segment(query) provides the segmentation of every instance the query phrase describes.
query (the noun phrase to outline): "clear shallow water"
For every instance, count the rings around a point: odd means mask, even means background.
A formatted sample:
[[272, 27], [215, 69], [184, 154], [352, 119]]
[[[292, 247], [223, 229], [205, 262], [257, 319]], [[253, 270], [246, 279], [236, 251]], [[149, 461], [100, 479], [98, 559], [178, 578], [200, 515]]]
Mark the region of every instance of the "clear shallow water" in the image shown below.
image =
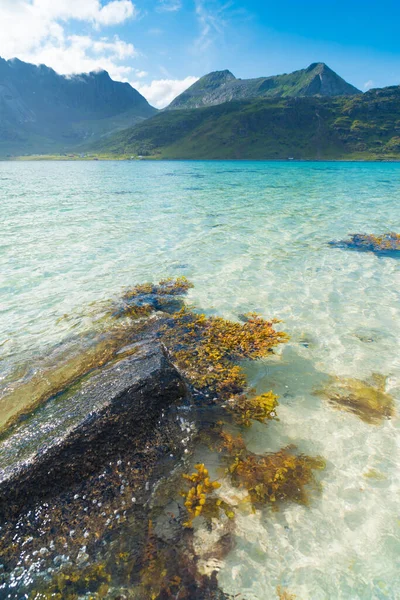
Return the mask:
[[[6, 378], [20, 363], [31, 363], [68, 338], [82, 334], [92, 326], [89, 304], [117, 296], [123, 288], [138, 282], [185, 274], [196, 285], [189, 298], [206, 312], [231, 317], [252, 310], [284, 320], [282, 327], [293, 337], [279, 359], [250, 367], [250, 379], [262, 391], [272, 388], [281, 395], [280, 421], [266, 426], [255, 424], [246, 434], [250, 449], [260, 453], [294, 443], [305, 453], [323, 455], [328, 462], [321, 495], [307, 508], [291, 505], [280, 511], [238, 515], [237, 546], [221, 566], [219, 581], [229, 593], [242, 593], [246, 600], [275, 598], [277, 584], [287, 588], [301, 600], [333, 598], [354, 599], [399, 598], [400, 517], [398, 512], [400, 447], [398, 416], [380, 426], [367, 425], [351, 414], [336, 411], [311, 392], [329, 375], [364, 379], [375, 372], [387, 376], [386, 389], [400, 402], [399, 336], [400, 332], [400, 261], [328, 247], [327, 242], [357, 232], [381, 232], [400, 229], [400, 164], [183, 162], [165, 163], [136, 162], [42, 163], [0, 163], [0, 195], [2, 211], [0, 246], [0, 340], [2, 356], [0, 376]], [[371, 467], [386, 477], [379, 481], [363, 477]]]

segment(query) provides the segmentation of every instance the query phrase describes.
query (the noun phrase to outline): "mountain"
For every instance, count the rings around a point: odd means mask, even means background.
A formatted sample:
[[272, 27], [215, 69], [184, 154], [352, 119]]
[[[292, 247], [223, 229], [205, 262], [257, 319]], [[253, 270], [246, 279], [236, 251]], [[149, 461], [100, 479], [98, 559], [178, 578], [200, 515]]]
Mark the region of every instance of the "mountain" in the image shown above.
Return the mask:
[[114, 82], [105, 70], [67, 77], [57, 74], [54, 70], [43, 65], [37, 66], [14, 59], [6, 61], [0, 58], [0, 153], [44, 152], [59, 149], [67, 149], [91, 138], [97, 138], [108, 133], [125, 128], [153, 115], [157, 112], [144, 97], [127, 83]]
[[214, 72], [204, 76], [179, 96], [169, 105], [168, 109], [195, 108], [216, 105], [235, 100], [249, 100], [258, 98], [279, 97], [337, 96], [348, 96], [361, 93], [358, 89], [348, 83], [323, 63], [313, 63], [308, 68], [288, 74], [252, 79], [238, 79], [229, 71], [222, 71]]
[[219, 105], [191, 110], [178, 110], [164, 111], [138, 125], [112, 136], [96, 146], [96, 151], [125, 155], [147, 155], [155, 158], [176, 159], [320, 159], [400, 159], [400, 86], [377, 89], [356, 96], [328, 97], [274, 98], [227, 102]]

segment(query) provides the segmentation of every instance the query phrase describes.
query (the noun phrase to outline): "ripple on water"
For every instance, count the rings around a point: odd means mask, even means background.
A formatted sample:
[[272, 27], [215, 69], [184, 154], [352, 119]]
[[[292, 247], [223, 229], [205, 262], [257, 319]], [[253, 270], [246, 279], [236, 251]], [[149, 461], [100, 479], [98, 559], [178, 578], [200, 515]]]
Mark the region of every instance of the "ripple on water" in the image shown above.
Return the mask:
[[[7, 340], [2, 347], [2, 376], [46, 353], [72, 333], [81, 335], [93, 326], [93, 315], [82, 314], [82, 307], [116, 296], [127, 285], [177, 274], [180, 267], [195, 284], [189, 299], [209, 313], [232, 318], [257, 308], [265, 316], [282, 318], [282, 327], [293, 339], [281, 357], [252, 366], [248, 376], [260, 393], [272, 389], [280, 395], [279, 420], [264, 427], [256, 423], [245, 435], [249, 448], [255, 452], [274, 451], [293, 442], [304, 454], [324, 456], [328, 466], [322, 476], [323, 492], [309, 507], [289, 505], [276, 514], [268, 510], [237, 516], [237, 546], [220, 564], [219, 580], [226, 590], [250, 600], [276, 598], [278, 585], [302, 599], [396, 599], [400, 585], [397, 563], [400, 549], [397, 497], [400, 491], [399, 434], [400, 365], [396, 343], [400, 336], [399, 263], [389, 258], [331, 248], [327, 243], [333, 239], [346, 239], [349, 233], [398, 231], [400, 222], [400, 164], [270, 163], [143, 163], [1, 163], [3, 224], [0, 257], [0, 287], [3, 291], [0, 319], [0, 340]], [[385, 391], [393, 396], [396, 412], [392, 418], [374, 426], [362, 421], [355, 415], [335, 410], [312, 392], [332, 377], [365, 381], [374, 373], [387, 377]], [[201, 180], [201, 186], [188, 186], [188, 178]], [[383, 479], [364, 476], [377, 471]]]

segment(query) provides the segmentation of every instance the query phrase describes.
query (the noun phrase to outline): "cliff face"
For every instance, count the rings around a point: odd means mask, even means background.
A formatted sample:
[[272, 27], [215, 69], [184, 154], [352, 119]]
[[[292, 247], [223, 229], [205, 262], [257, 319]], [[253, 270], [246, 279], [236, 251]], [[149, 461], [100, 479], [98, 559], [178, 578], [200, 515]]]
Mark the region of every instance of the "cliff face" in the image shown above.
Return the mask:
[[349, 96], [361, 93], [358, 89], [348, 83], [323, 63], [315, 63], [305, 69], [286, 74], [269, 77], [244, 80], [236, 79], [230, 71], [221, 71], [208, 74], [203, 77], [177, 98], [170, 104], [169, 109], [196, 108], [215, 105], [234, 100], [250, 100], [259, 98], [278, 97], [339, 96]]
[[37, 146], [66, 148], [70, 142], [77, 143], [91, 137], [97, 137], [134, 124], [156, 113], [156, 109], [150, 106], [144, 97], [127, 83], [114, 82], [106, 71], [101, 71], [68, 77], [59, 75], [53, 70], [43, 65], [37, 66], [25, 63], [17, 59], [6, 61], [0, 58], [0, 147], [7, 148], [12, 152], [14, 146], [21, 150], [34, 151]]
[[306, 83], [299, 95], [304, 96], [312, 96], [316, 95], [332, 97], [337, 96], [349, 96], [361, 93], [358, 89], [348, 83], [325, 64], [323, 63], [317, 63], [309, 66], [305, 71], [305, 77], [307, 80], [307, 74], [310, 78], [309, 83]]

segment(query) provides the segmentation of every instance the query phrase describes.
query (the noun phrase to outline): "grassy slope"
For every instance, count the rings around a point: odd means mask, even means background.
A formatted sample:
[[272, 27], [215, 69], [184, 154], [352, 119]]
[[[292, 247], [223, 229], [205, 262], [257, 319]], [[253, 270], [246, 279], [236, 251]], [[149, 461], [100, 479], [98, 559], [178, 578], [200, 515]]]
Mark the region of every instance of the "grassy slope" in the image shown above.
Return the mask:
[[225, 158], [248, 159], [285, 159], [292, 157], [299, 159], [400, 159], [400, 87], [372, 91], [363, 95], [343, 98], [303, 98], [229, 102], [218, 106], [189, 110], [166, 111], [134, 127], [121, 132], [93, 146], [91, 150], [119, 155], [132, 155], [141, 154], [158, 158], [180, 159], [218, 159]]

